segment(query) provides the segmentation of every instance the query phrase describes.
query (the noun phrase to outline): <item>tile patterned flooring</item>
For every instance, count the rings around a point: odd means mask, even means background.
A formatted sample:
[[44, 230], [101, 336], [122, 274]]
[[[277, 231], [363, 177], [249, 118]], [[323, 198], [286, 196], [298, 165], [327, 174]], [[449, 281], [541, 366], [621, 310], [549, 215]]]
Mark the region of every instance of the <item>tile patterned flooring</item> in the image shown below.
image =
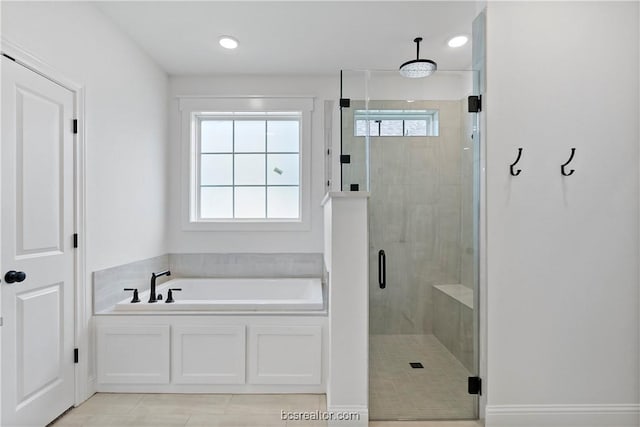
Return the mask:
[[119, 427], [129, 426], [142, 427], [273, 427], [291, 427], [296, 426], [316, 427], [327, 425], [318, 422], [302, 421], [281, 421], [281, 410], [310, 411], [325, 410], [326, 406], [325, 395], [303, 394], [281, 395], [242, 395], [220, 394], [134, 394], [98, 393], [51, 425], [51, 427], [102, 427], [106, 426]]
[[[370, 380], [369, 415], [372, 420], [417, 419], [437, 420], [442, 419], [475, 419], [476, 398], [467, 394], [467, 378], [470, 374], [462, 364], [432, 335], [371, 335], [370, 340]], [[424, 366], [423, 370], [410, 368], [409, 362], [421, 362]]]
[[[280, 411], [284, 409], [303, 411], [326, 410], [325, 395], [226, 395], [138, 394], [98, 393], [51, 425], [51, 427], [122, 427], [126, 426], [145, 427], [290, 427], [325, 427], [327, 423], [315, 421], [284, 421], [280, 419]], [[425, 422], [391, 422], [381, 421], [368, 423], [372, 427], [483, 427], [480, 421]]]
[[[326, 395], [303, 394], [283, 395], [180, 394], [134, 394], [98, 393], [51, 425], [53, 427], [122, 427], [126, 426], [147, 427], [313, 427], [327, 426], [326, 422], [312, 421], [281, 421], [281, 410], [306, 411], [326, 410]], [[442, 419], [473, 418], [475, 399], [466, 395], [466, 378], [469, 372], [431, 335], [380, 335], [371, 337], [370, 365], [371, 369], [370, 388], [370, 419], [417, 418]], [[373, 427], [483, 427], [480, 421], [373, 421], [368, 424]], [[408, 362], [421, 361], [425, 369], [411, 369]]]

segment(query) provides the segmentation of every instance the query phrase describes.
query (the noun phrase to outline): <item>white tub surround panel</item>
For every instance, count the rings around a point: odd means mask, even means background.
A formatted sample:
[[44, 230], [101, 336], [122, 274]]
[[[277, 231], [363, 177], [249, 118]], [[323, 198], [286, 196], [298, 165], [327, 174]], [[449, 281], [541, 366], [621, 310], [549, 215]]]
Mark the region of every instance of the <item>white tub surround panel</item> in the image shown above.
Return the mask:
[[321, 378], [320, 366], [322, 352], [321, 345], [322, 328], [318, 326], [255, 326], [251, 328], [248, 343], [250, 354], [255, 355], [251, 359], [248, 367], [249, 383], [254, 384], [321, 384]]
[[[327, 318], [323, 298], [322, 280], [318, 278], [244, 278], [208, 278], [202, 279], [180, 278], [171, 280], [156, 288], [156, 293], [164, 296], [155, 303], [148, 303], [149, 291], [138, 294], [140, 302], [132, 303], [130, 297], [96, 317], [98, 336], [98, 390], [107, 392], [246, 393], [322, 393], [326, 391], [327, 360], [328, 338]], [[172, 288], [174, 302], [168, 303], [168, 292]], [[150, 358], [154, 358], [153, 364], [146, 361]]]
[[235, 325], [233, 326], [173, 326], [172, 331], [171, 353], [172, 357], [172, 374], [173, 382], [177, 384], [245, 384], [245, 325]]
[[105, 392], [163, 393], [325, 393], [327, 372], [327, 316], [267, 315], [246, 316], [186, 315], [126, 315], [96, 316], [98, 343], [98, 391]]
[[128, 325], [126, 326], [116, 326], [98, 327], [97, 332], [98, 354], [99, 360], [97, 382], [103, 384], [165, 384], [169, 382], [169, 339], [170, 329], [168, 325]]
[[330, 332], [329, 353], [329, 381], [327, 389], [327, 407], [329, 411], [352, 411], [360, 413], [360, 421], [349, 424], [366, 426], [368, 422], [368, 225], [367, 214], [368, 192], [340, 192], [327, 194], [323, 202], [325, 215], [325, 262], [327, 267], [329, 280], [329, 326]]

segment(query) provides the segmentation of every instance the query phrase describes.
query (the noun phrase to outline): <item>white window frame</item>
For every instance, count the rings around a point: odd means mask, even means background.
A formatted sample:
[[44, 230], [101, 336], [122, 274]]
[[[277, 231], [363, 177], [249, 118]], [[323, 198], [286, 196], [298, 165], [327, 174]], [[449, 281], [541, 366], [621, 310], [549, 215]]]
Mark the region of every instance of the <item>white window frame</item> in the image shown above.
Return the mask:
[[[315, 100], [311, 97], [247, 97], [179, 97], [179, 107], [181, 118], [182, 157], [181, 162], [181, 210], [182, 228], [186, 231], [297, 231], [310, 229], [311, 170], [311, 115]], [[252, 113], [275, 112], [297, 112], [301, 113], [300, 128], [300, 217], [296, 219], [198, 219], [196, 190], [198, 191], [197, 167], [199, 154], [197, 136], [197, 117], [209, 113], [224, 113], [226, 112], [243, 112]]]

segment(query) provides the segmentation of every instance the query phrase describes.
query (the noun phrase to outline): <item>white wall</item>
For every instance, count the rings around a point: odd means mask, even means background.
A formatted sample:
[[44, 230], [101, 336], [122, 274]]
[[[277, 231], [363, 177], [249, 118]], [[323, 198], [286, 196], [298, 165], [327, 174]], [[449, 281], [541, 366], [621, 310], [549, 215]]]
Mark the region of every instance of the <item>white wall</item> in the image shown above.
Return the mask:
[[[18, 46], [71, 80], [85, 87], [86, 171], [86, 258], [85, 297], [87, 313], [78, 315], [82, 319], [89, 319], [91, 308], [91, 273], [96, 270], [156, 256], [167, 252], [166, 211], [168, 116], [167, 92], [168, 80], [166, 74], [89, 2], [2, 2], [2, 39]], [[87, 323], [77, 325], [79, 340], [76, 344], [80, 349], [80, 384], [77, 395], [79, 401], [89, 396], [92, 390], [82, 379], [93, 374], [92, 344]]]
[[337, 412], [358, 412], [361, 419], [349, 424], [355, 426], [368, 426], [368, 383], [369, 327], [368, 311], [369, 306], [368, 293], [368, 193], [362, 192], [355, 193], [343, 192], [330, 194], [325, 201], [324, 209], [326, 233], [324, 252], [324, 256], [328, 271], [329, 285], [329, 372], [327, 388], [327, 410]]
[[[320, 203], [324, 194], [324, 99], [338, 99], [339, 89], [338, 73], [334, 76], [227, 76], [205, 77], [171, 77], [170, 82], [170, 179], [169, 184], [170, 200], [175, 201], [168, 205], [169, 211], [169, 251], [173, 253], [210, 252], [228, 253], [241, 252], [251, 253], [306, 252], [323, 252], [323, 228], [322, 211]], [[254, 232], [242, 231], [225, 232], [221, 231], [197, 232], [182, 230], [180, 204], [175, 202], [181, 200], [181, 158], [180, 119], [177, 96], [187, 95], [236, 96], [252, 95], [261, 96], [310, 96], [315, 98], [311, 129], [311, 229], [306, 231], [280, 231], [276, 232], [258, 231]]]
[[[487, 11], [487, 89], [485, 101], [487, 123], [488, 319], [488, 391], [487, 426], [502, 425], [638, 425], [639, 383], [639, 190], [639, 3], [598, 2], [490, 2]], [[578, 149], [571, 167], [577, 171], [571, 177], [560, 176], [560, 165], [568, 159], [571, 147]], [[518, 178], [508, 175], [508, 166], [515, 158], [518, 147], [524, 147]]]
[[2, 37], [16, 44], [86, 88], [87, 268], [89, 272], [166, 253], [165, 219], [166, 203], [167, 83], [167, 75], [89, 2], [2, 2]]

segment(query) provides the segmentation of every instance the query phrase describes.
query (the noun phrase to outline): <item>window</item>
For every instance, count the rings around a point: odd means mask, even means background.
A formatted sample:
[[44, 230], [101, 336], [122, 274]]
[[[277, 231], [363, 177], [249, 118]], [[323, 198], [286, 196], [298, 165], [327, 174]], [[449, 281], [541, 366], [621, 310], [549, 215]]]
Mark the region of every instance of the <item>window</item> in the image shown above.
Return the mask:
[[309, 227], [310, 138], [309, 123], [313, 100], [308, 98], [295, 99], [245, 98], [205, 98], [201, 99], [181, 99], [180, 105], [183, 115], [183, 133], [185, 158], [183, 180], [186, 192], [183, 224], [185, 229], [203, 230], [297, 230]]
[[199, 175], [197, 209], [197, 217], [201, 220], [238, 219], [300, 219], [300, 113], [264, 113], [201, 114], [196, 116], [198, 132], [198, 165]]
[[369, 136], [408, 136], [438, 136], [438, 110], [355, 110], [354, 117], [355, 122], [354, 131], [355, 136], [367, 136], [367, 129]]

